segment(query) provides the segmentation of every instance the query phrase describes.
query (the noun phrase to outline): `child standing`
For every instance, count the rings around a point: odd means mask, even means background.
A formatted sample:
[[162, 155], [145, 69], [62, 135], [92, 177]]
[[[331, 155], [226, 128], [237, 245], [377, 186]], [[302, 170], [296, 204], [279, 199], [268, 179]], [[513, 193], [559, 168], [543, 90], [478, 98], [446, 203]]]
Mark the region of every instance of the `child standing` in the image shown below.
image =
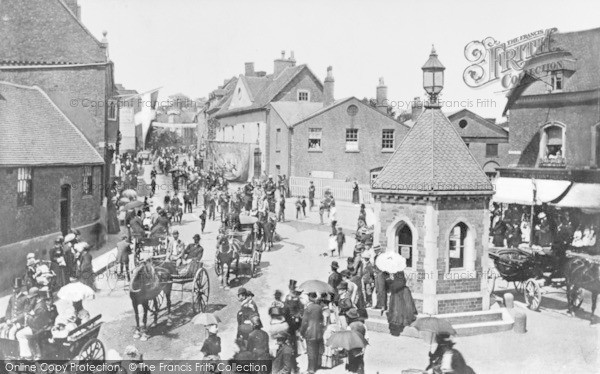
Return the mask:
[[323, 202], [321, 202], [319, 206], [319, 208], [320, 224], [322, 225], [324, 224], [323, 217], [323, 215], [325, 211], [325, 207]]
[[301, 204], [302, 208], [302, 212], [305, 219], [306, 217], [306, 211], [307, 203], [305, 197], [306, 196], [302, 196], [302, 200]]
[[285, 222], [285, 198], [283, 194], [280, 195], [279, 208], [279, 212], [278, 221], [281, 222]]
[[336, 237], [337, 241], [338, 257], [341, 257], [341, 254], [343, 250], [343, 247], [345, 243], [345, 236], [343, 232], [341, 227], [338, 227], [337, 231], [337, 235]]
[[201, 231], [203, 234], [205, 227], [206, 223], [207, 213], [206, 209], [203, 209], [202, 212], [199, 217], [201, 220]]
[[330, 234], [328, 244], [328, 248], [331, 253], [332, 258], [333, 257], [335, 253], [335, 251], [338, 245], [337, 244], [337, 236], [332, 234]]
[[300, 197], [296, 200], [295, 204], [296, 210], [296, 219], [298, 219], [302, 208], [301, 198]]

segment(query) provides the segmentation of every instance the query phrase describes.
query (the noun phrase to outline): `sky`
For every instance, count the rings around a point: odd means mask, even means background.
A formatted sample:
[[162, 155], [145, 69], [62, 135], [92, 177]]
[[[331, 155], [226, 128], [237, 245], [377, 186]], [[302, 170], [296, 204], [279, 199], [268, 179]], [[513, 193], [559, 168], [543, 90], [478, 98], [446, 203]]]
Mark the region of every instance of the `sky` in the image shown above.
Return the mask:
[[474, 90], [463, 82], [463, 72], [470, 64], [465, 57], [465, 46], [472, 41], [491, 37], [503, 42], [540, 29], [557, 28], [560, 33], [600, 27], [600, 2], [596, 0], [571, 0], [567, 3], [555, 0], [523, 1], [491, 1], [475, 0], [459, 1], [315, 0], [296, 1], [278, 0], [225, 0], [217, 1], [195, 0], [79, 0], [83, 23], [99, 39], [106, 30], [110, 57], [115, 63], [115, 80], [127, 88], [142, 91], [161, 87], [160, 98], [176, 93], [183, 93], [191, 98], [206, 97], [226, 79], [244, 73], [244, 62], [255, 62], [255, 70], [273, 73], [273, 61], [286, 51], [286, 58], [293, 50], [298, 64], [306, 63], [321, 81], [325, 78], [327, 66], [332, 66], [335, 80], [335, 97], [374, 97], [379, 78], [383, 77], [388, 88], [388, 99], [398, 112], [407, 109], [408, 102], [417, 96], [424, 96], [421, 67], [428, 58], [433, 43], [446, 70], [442, 99], [446, 102], [444, 110], [451, 111], [467, 108], [485, 117], [500, 118], [506, 101], [505, 90], [498, 82]]

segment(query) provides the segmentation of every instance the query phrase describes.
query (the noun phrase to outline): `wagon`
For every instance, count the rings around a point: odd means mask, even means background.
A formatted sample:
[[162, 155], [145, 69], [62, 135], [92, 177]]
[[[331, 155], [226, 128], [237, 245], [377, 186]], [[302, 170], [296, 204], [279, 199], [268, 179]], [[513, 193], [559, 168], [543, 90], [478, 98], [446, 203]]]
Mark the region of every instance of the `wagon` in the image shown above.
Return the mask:
[[[236, 276], [236, 277], [240, 275], [242, 265], [247, 265], [249, 268], [250, 276], [254, 277], [256, 274], [260, 264], [262, 254], [261, 250], [262, 246], [258, 243], [257, 234], [255, 229], [255, 225], [258, 221], [257, 217], [241, 215], [239, 217], [241, 231], [232, 231], [228, 233], [229, 236], [236, 253], [235, 265], [233, 267], [233, 272]], [[221, 267], [218, 262], [218, 257], [216, 260], [215, 272], [219, 277], [221, 274]]]
[[[191, 263], [177, 268], [179, 274], [173, 275], [172, 283], [180, 285], [181, 300], [183, 300], [186, 294], [190, 295], [190, 299], [194, 313], [205, 312], [207, 306], [210, 293], [210, 282], [208, 273], [203, 264], [199, 259], [193, 259]], [[155, 308], [162, 309], [164, 298], [162, 293], [157, 297], [158, 303]], [[163, 256], [158, 256], [154, 261], [155, 266], [160, 266], [165, 262], [160, 258]]]
[[[52, 336], [50, 327], [36, 334], [32, 337], [37, 340], [40, 350], [42, 360], [50, 360], [60, 362], [67, 362], [71, 360], [84, 361], [103, 361], [105, 357], [105, 349], [103, 344], [98, 338], [99, 333], [102, 322], [100, 322], [101, 315], [97, 315], [68, 333], [67, 337], [63, 339], [57, 339], [51, 340]], [[18, 340], [0, 339], [0, 360], [16, 361], [21, 358]]]
[[[547, 287], [561, 288], [565, 287], [565, 278], [562, 271], [560, 258], [552, 253], [549, 248], [536, 249], [522, 247], [524, 248], [490, 248], [495, 252], [490, 252], [489, 256], [493, 261], [499, 276], [508, 283], [513, 283], [514, 289], [523, 294], [525, 302], [529, 309], [536, 311], [540, 308], [543, 294], [553, 292]], [[570, 300], [574, 300], [573, 304], [576, 308], [580, 307], [583, 301], [583, 290], [579, 288], [573, 288]], [[489, 278], [488, 287], [490, 294], [494, 292], [497, 277], [493, 276]]]

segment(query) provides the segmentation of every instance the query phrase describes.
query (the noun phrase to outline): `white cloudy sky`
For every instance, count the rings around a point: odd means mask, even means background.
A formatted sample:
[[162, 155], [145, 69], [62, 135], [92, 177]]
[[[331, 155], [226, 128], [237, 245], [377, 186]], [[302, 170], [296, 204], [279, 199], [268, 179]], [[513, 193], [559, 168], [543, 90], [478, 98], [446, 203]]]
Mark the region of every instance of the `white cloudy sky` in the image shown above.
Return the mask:
[[[600, 2], [596, 0], [572, 0], [568, 2], [553, 0], [525, 1], [521, 0], [487, 1], [478, 0], [460, 1], [362, 1], [350, 0], [336, 1], [314, 0], [305, 1], [265, 0], [212, 1], [198, 0], [80, 0], [83, 22], [100, 39], [103, 30], [108, 31], [110, 57], [115, 62], [116, 80], [127, 87], [141, 91], [162, 86], [161, 97], [181, 91], [192, 98], [205, 96], [223, 82], [224, 78], [243, 73], [244, 62], [255, 62], [256, 70], [272, 72], [273, 60], [284, 50], [294, 50], [297, 63], [306, 63], [320, 79], [324, 78], [327, 66], [332, 65], [335, 79], [336, 98], [350, 96], [373, 97], [379, 77], [385, 77], [389, 100], [404, 102], [423, 94], [420, 68], [427, 59], [433, 42], [447, 71], [443, 100], [469, 100], [476, 112], [489, 117], [500, 117], [505, 100], [499, 83], [483, 89], [471, 89], [462, 81], [462, 74], [468, 63], [464, 56], [465, 44], [491, 36], [502, 42], [536, 30], [556, 27], [562, 32], [600, 27]], [[476, 103], [478, 99], [491, 101], [496, 106], [484, 107]]]

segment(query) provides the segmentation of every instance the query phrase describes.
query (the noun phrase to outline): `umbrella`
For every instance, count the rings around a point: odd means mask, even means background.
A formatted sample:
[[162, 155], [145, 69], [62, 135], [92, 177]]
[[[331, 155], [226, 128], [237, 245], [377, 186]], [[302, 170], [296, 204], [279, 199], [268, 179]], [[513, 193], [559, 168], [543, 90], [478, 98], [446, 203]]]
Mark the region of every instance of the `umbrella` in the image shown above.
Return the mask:
[[397, 253], [390, 251], [381, 254], [377, 257], [376, 262], [376, 266], [381, 270], [393, 274], [402, 271], [406, 268], [406, 259]]
[[364, 338], [354, 331], [350, 330], [346, 330], [342, 331], [334, 332], [331, 337], [327, 341], [327, 345], [332, 348], [339, 348], [349, 350], [360, 348], [364, 348], [368, 344]]
[[126, 197], [130, 199], [131, 200], [137, 199], [137, 193], [136, 191], [132, 189], [127, 189], [129, 190], [125, 190], [121, 193], [122, 197]]
[[125, 205], [123, 204], [127, 204], [131, 202], [131, 200], [130, 199], [126, 197], [123, 197], [119, 199], [119, 203]]
[[141, 201], [136, 200], [126, 204], [123, 207], [124, 210], [129, 210], [141, 207], [145, 204]]
[[58, 291], [57, 296], [61, 299], [67, 301], [73, 302], [80, 301], [86, 299], [93, 299], [95, 296], [94, 290], [88, 286], [80, 282], [74, 282], [76, 283], [71, 283], [64, 286]]
[[424, 331], [431, 332], [435, 334], [441, 334], [456, 335], [456, 332], [450, 323], [446, 319], [442, 319], [434, 317], [421, 317], [411, 324], [411, 327], [413, 327], [419, 331]]
[[204, 325], [204, 326], [221, 323], [221, 321], [219, 317], [211, 313], [201, 313], [197, 315], [192, 319], [192, 323], [196, 325]]
[[308, 280], [299, 285], [298, 288], [300, 290], [307, 293], [314, 292], [318, 294], [327, 293], [335, 293], [335, 291], [328, 283], [318, 280]]

